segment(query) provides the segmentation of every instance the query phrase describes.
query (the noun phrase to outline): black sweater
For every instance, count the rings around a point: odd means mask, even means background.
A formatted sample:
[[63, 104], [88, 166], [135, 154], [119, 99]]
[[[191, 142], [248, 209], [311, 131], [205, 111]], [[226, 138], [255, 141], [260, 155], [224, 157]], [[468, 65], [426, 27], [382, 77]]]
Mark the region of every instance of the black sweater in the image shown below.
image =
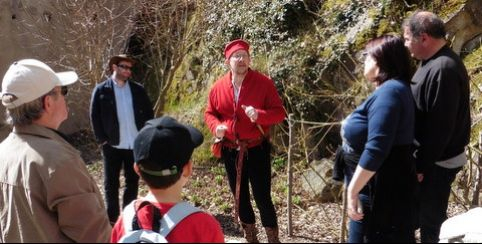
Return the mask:
[[413, 77], [411, 86], [416, 105], [416, 123], [415, 128], [416, 150], [415, 154], [418, 172], [422, 173], [426, 172], [433, 166], [435, 162], [451, 158], [463, 152], [470, 139], [471, 120], [470, 115], [470, 102], [469, 97], [470, 93], [469, 82], [469, 77], [462, 61], [449, 47], [443, 46], [434, 56], [427, 60], [423, 61]]

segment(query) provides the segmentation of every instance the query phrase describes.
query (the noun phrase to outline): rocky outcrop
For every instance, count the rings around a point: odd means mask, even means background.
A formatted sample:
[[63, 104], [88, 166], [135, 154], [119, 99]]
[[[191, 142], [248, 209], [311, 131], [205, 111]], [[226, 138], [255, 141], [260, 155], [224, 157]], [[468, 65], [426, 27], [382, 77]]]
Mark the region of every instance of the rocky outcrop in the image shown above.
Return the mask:
[[[451, 40], [453, 49], [456, 53], [461, 54], [461, 51], [468, 52], [478, 47], [472, 44], [468, 46], [469, 50], [464, 50], [464, 45], [481, 35], [482, 35], [482, 4], [480, 0], [469, 0], [465, 5], [446, 22], [446, 28], [449, 35], [449, 40]], [[480, 46], [480, 41], [478, 45]]]
[[440, 243], [478, 243], [482, 242], [482, 226], [480, 222], [482, 218], [482, 208], [478, 207], [470, 210], [465, 213], [457, 215], [448, 219], [442, 224], [440, 232]]
[[310, 194], [312, 198], [317, 200], [320, 202], [333, 202], [341, 199], [342, 183], [336, 182], [332, 180], [333, 162], [327, 159], [318, 160], [312, 161], [310, 169], [303, 173], [302, 178], [302, 186], [305, 191]]

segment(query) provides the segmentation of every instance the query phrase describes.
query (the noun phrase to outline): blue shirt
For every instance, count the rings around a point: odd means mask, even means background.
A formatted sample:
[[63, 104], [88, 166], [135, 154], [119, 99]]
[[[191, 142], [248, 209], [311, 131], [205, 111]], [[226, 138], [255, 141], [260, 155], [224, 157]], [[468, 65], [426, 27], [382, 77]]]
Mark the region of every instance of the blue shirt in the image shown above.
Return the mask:
[[128, 82], [126, 82], [124, 86], [121, 88], [113, 78], [114, 84], [114, 89], [118, 120], [119, 124], [119, 130], [120, 140], [118, 145], [113, 147], [120, 149], [133, 149], [133, 144], [134, 140], [138, 133], [135, 121], [133, 106], [131, 90]]
[[361, 155], [359, 165], [366, 170], [375, 171], [381, 166], [383, 162], [390, 152], [392, 147], [398, 145], [409, 145], [413, 143], [414, 137], [414, 126], [415, 120], [414, 107], [414, 103], [411, 91], [409, 85], [397, 80], [387, 80], [381, 85], [359, 106], [343, 121], [341, 132], [344, 146], [352, 149], [357, 153]]

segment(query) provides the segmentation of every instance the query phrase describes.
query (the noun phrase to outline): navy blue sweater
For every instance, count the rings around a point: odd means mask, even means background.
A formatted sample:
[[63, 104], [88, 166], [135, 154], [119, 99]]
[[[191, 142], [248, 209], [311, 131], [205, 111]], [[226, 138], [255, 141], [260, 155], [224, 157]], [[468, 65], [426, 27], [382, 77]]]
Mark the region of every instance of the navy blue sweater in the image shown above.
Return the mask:
[[358, 153], [361, 154], [359, 165], [366, 170], [377, 171], [390, 152], [393, 146], [404, 145], [411, 145], [414, 139], [414, 128], [415, 118], [413, 97], [409, 85], [400, 80], [388, 80], [380, 86], [343, 122], [342, 129], [342, 135], [344, 143], [347, 144]]

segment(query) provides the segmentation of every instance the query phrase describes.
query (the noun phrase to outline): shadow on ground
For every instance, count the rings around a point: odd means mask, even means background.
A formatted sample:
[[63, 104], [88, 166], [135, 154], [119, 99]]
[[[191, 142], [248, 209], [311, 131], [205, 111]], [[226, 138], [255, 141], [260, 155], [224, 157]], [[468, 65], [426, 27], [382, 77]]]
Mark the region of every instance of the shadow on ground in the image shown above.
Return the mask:
[[221, 225], [222, 228], [225, 235], [232, 236], [242, 237], [243, 234], [242, 233], [239, 227], [235, 222], [234, 224], [233, 218], [231, 215], [225, 214], [215, 214], [214, 217], [218, 220]]

